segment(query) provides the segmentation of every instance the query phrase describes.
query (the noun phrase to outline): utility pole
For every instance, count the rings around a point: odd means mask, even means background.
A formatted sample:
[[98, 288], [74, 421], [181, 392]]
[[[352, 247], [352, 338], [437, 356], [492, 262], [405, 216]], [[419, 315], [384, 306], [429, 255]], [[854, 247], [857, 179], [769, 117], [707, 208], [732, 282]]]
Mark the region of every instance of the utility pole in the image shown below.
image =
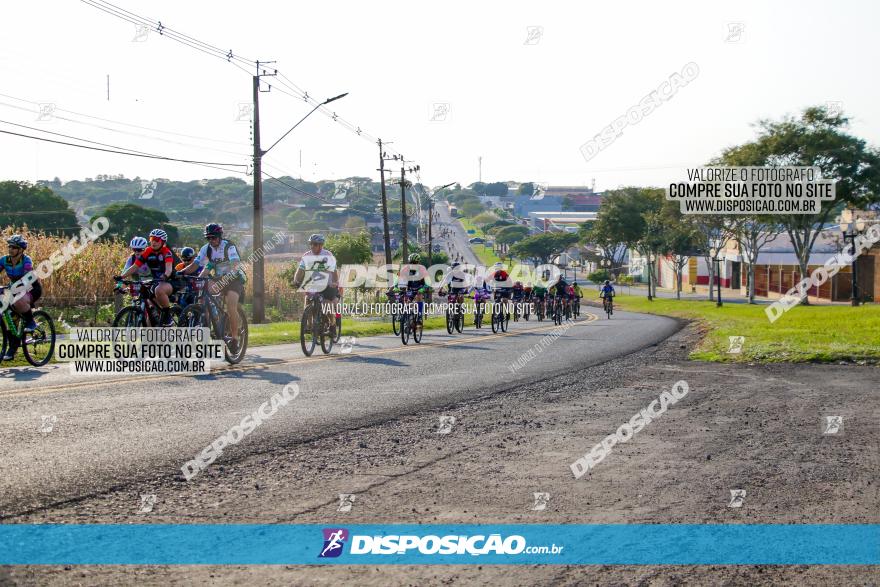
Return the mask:
[[[259, 105], [260, 81], [259, 68], [257, 75], [253, 76], [253, 138], [254, 142], [253, 183], [253, 208], [254, 212], [252, 229], [253, 235], [253, 250], [255, 254], [263, 249], [262, 182], [261, 161], [262, 153], [260, 139]], [[265, 284], [265, 277], [263, 255], [257, 254], [253, 265], [254, 287], [254, 297], [252, 323], [259, 324], [265, 322], [264, 290]]]
[[392, 254], [390, 242], [390, 237], [386, 188], [384, 174], [384, 161], [385, 157], [382, 148], [382, 140], [379, 138], [378, 143], [380, 155], [380, 175], [381, 197], [383, 223], [384, 243], [386, 265], [392, 265]]
[[402, 264], [407, 262], [408, 258], [408, 252], [407, 215], [405, 189], [405, 169], [402, 164], [401, 171], [401, 178], [400, 182], [401, 192], [401, 217], [402, 237], [401, 260]]
[[[262, 157], [265, 153], [261, 147], [259, 109], [260, 79], [262, 75], [272, 76], [276, 74], [260, 70], [261, 63], [257, 61], [257, 73], [253, 78], [253, 139], [254, 143], [253, 180], [253, 208], [254, 212], [252, 230], [253, 249], [254, 253], [262, 252], [263, 246], [262, 177], [261, 165]], [[252, 322], [256, 324], [265, 323], [265, 275], [263, 254], [256, 254], [253, 264], [254, 296]]]
[[428, 211], [429, 215], [428, 224], [428, 265], [429, 267], [433, 265], [432, 260], [433, 245], [432, 230], [432, 221], [434, 210], [434, 202], [433, 198], [429, 199]]
[[478, 181], [482, 183], [482, 171], [481, 173], [482, 165], [482, 156], [478, 156]]

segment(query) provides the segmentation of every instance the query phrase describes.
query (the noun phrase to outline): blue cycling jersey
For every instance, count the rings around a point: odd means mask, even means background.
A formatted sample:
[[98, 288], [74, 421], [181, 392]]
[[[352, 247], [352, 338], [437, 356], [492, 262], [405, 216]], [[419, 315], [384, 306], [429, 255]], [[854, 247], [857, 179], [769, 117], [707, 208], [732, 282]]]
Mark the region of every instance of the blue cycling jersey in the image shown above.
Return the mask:
[[18, 262], [13, 264], [9, 256], [7, 255], [0, 258], [0, 272], [5, 271], [11, 281], [16, 281], [22, 278], [24, 275], [33, 270], [33, 263], [31, 258], [27, 255], [22, 255]]

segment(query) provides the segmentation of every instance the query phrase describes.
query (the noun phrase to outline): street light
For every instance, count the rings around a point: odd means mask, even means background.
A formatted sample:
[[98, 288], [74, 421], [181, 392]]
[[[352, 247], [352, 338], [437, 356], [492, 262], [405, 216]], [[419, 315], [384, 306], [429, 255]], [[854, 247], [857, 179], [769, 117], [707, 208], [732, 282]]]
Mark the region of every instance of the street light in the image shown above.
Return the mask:
[[851, 295], [851, 306], [859, 306], [857, 274], [857, 259], [855, 255], [855, 238], [861, 234], [865, 228], [865, 220], [861, 218], [854, 219], [854, 214], [852, 209], [845, 209], [842, 214], [842, 220], [840, 224], [840, 228], [845, 242], [849, 241], [852, 243], [851, 248], [851, 254], [853, 258], [851, 272], [852, 276]]
[[652, 291], [652, 274], [653, 264], [655, 260], [655, 256], [653, 254], [649, 254], [648, 257], [649, 264], [647, 268], [648, 272], [648, 300], [651, 301], [653, 300]]
[[[714, 246], [710, 248], [710, 255], [715, 268], [715, 277], [717, 285], [717, 298], [716, 307], [722, 307], [721, 288], [720, 265], [720, 260], [717, 256], [720, 252], [720, 250]], [[712, 284], [710, 284], [710, 294], [711, 292]]]

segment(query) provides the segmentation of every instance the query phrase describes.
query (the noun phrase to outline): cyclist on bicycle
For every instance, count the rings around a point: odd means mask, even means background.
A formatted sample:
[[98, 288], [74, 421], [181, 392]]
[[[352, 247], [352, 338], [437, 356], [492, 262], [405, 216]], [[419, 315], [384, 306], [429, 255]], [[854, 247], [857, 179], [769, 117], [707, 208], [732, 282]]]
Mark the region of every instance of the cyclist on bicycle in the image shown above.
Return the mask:
[[[426, 282], [427, 270], [424, 266], [420, 264], [420, 254], [414, 253], [408, 257], [408, 264], [401, 265], [400, 274], [400, 281], [405, 283], [405, 288], [407, 293], [407, 297], [411, 297], [417, 304], [418, 309], [417, 324], [423, 324], [424, 304], [424, 295], [429, 289]], [[409, 275], [414, 272], [414, 276]]]
[[[29, 243], [20, 235], [13, 235], [7, 239], [8, 255], [0, 257], [0, 272], [5, 272], [10, 280], [10, 288], [14, 287], [27, 274], [33, 270], [32, 258], [24, 253]], [[38, 279], [34, 279], [24, 295], [12, 304], [14, 311], [24, 319], [24, 332], [33, 332], [37, 327], [33, 316], [32, 307], [42, 295], [42, 287]], [[17, 349], [18, 341], [12, 338], [3, 360], [12, 360]]]
[[199, 263], [192, 264], [195, 259], [196, 261], [196, 255], [195, 250], [191, 247], [184, 247], [180, 252], [181, 262], [176, 265], [175, 269], [178, 274], [189, 275], [198, 275], [203, 270], [203, 266]]
[[196, 256], [196, 251], [191, 247], [184, 247], [180, 252], [180, 257], [181, 261], [175, 267], [175, 278], [173, 281], [174, 290], [179, 292], [179, 303], [182, 309], [195, 302], [196, 292], [193, 288], [191, 281], [186, 277], [200, 274], [203, 268], [199, 263], [192, 263]]
[[605, 280], [603, 285], [600, 291], [600, 298], [611, 298], [615, 295], [615, 291], [609, 280]]
[[[328, 314], [336, 307], [339, 297], [337, 263], [336, 259], [330, 251], [323, 248], [325, 237], [321, 234], [312, 234], [309, 238], [310, 250], [304, 254], [300, 261], [294, 276], [293, 283], [294, 287], [306, 293], [320, 293], [322, 299], [330, 304], [322, 304], [323, 313]], [[332, 332], [335, 336], [335, 320], [330, 320]]]
[[494, 301], [499, 302], [503, 300], [509, 301], [512, 294], [512, 288], [509, 274], [503, 268], [502, 263], [498, 262], [493, 265], [491, 276], [489, 280], [494, 296]]
[[[143, 237], [135, 236], [130, 242], [131, 255], [127, 258], [122, 270], [123, 273], [129, 269], [133, 264], [134, 266], [136, 260], [149, 245], [148, 241]], [[141, 278], [148, 278], [151, 274], [150, 268], [145, 265], [139, 268], [132, 276], [133, 280], [138, 280]]]
[[443, 278], [439, 286], [440, 290], [440, 295], [444, 295], [443, 287], [449, 285], [449, 295], [459, 295], [464, 296], [471, 290], [471, 277], [461, 266], [460, 262], [454, 262], [451, 266], [450, 271]]
[[154, 298], [161, 311], [160, 322], [161, 326], [171, 326], [172, 322], [170, 297], [173, 292], [173, 288], [169, 280], [173, 272], [173, 253], [167, 245], [168, 234], [162, 229], [155, 229], [149, 233], [149, 246], [141, 254], [136, 256], [134, 263], [121, 274], [120, 278], [124, 279], [140, 270], [146, 265], [149, 269], [153, 278], [149, 291], [150, 295]]
[[532, 291], [536, 306], [541, 308], [542, 315], [546, 313], [546, 306], [545, 304], [548, 291], [544, 281], [538, 281], [535, 285]]
[[551, 288], [551, 293], [556, 296], [559, 302], [563, 304], [563, 312], [569, 301], [569, 284], [562, 275], [555, 284]]
[[239, 329], [238, 305], [244, 301], [246, 276], [240, 265], [241, 259], [236, 245], [223, 237], [223, 226], [216, 223], [210, 223], [205, 226], [203, 234], [207, 242], [193, 259], [179, 272], [186, 275], [194, 273], [200, 266], [199, 277], [209, 277], [212, 273], [215, 280], [211, 287], [212, 293], [223, 295], [228, 325], [224, 334], [231, 338], [227, 345], [230, 353], [237, 354], [239, 349], [238, 333]]

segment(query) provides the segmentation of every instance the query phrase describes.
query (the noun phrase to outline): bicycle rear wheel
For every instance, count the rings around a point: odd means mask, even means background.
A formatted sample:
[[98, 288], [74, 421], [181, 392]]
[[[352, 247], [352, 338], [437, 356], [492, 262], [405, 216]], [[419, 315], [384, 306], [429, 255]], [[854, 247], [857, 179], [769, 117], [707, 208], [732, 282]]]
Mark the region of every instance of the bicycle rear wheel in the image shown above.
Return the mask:
[[317, 342], [317, 338], [315, 335], [315, 313], [313, 307], [310, 305], [305, 308], [301, 319], [300, 330], [300, 339], [302, 351], [307, 357], [312, 355], [315, 349]]
[[401, 332], [401, 327], [400, 325], [401, 321], [401, 317], [397, 314], [392, 313], [391, 318], [392, 316], [392, 328], [395, 336], [400, 336]]
[[138, 328], [143, 326], [143, 315], [140, 307], [128, 306], [119, 311], [114, 318], [113, 327]]
[[460, 308], [456, 311], [455, 322], [455, 328], [458, 333], [462, 333], [464, 324], [464, 313], [462, 308]]
[[56, 333], [53, 321], [49, 314], [41, 310], [33, 311], [33, 317], [38, 327], [33, 332], [24, 334], [22, 344], [25, 356], [28, 362], [37, 367], [42, 366], [49, 362], [53, 356], [56, 337]]
[[448, 334], [452, 334], [454, 330], [455, 326], [455, 316], [451, 310], [447, 309], [445, 315], [445, 319], [446, 329]]
[[491, 319], [491, 327], [493, 333], [497, 333], [500, 325], [500, 315], [496, 308], [493, 308]]

